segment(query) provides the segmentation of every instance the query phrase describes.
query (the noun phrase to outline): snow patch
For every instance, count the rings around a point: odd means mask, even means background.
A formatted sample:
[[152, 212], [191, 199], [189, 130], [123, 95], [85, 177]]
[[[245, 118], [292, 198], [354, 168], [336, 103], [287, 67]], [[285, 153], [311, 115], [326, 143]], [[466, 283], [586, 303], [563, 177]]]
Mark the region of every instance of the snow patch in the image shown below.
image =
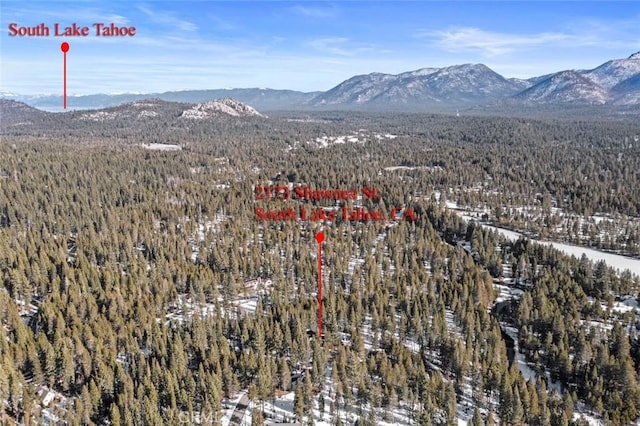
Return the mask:
[[181, 116], [183, 118], [200, 120], [210, 118], [223, 114], [236, 117], [246, 117], [251, 116], [266, 117], [253, 108], [236, 100], [229, 98], [225, 98], [195, 105], [191, 108], [184, 111]]
[[162, 151], [181, 151], [182, 147], [180, 145], [168, 144], [156, 143], [153, 143], [149, 144], [143, 144], [142, 146], [144, 149]]

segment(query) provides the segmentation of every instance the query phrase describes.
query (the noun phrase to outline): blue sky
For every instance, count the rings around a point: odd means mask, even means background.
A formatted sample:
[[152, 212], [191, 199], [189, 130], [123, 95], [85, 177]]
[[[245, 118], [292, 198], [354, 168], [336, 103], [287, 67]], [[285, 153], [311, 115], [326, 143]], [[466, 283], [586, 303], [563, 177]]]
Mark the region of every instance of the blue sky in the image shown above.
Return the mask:
[[[640, 2], [624, 1], [592, 2], [508, 2], [412, 1], [408, 2], [332, 1], [124, 1], [26, 2], [1, 0], [0, 91], [24, 94], [60, 93], [62, 84], [62, 41], [69, 41], [68, 66], [68, 90], [70, 94], [138, 92], [241, 87], [263, 87], [309, 91], [327, 90], [354, 75], [373, 72], [396, 73], [427, 67], [437, 67], [465, 63], [483, 63], [505, 76], [525, 78], [567, 69], [592, 68], [610, 59], [626, 57], [640, 49]], [[44, 23], [53, 29], [56, 22], [63, 26], [74, 24], [91, 27], [94, 22], [136, 27], [137, 35], [131, 38], [105, 38], [92, 35], [86, 38], [40, 37], [9, 37], [9, 23], [32, 26]]]

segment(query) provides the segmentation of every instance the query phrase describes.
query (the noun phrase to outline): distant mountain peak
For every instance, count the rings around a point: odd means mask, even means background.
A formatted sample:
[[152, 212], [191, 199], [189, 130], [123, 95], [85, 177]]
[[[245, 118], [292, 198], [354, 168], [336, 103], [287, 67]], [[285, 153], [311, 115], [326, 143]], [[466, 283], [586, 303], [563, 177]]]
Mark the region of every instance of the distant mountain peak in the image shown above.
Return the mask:
[[543, 104], [547, 103], [600, 105], [607, 101], [607, 91], [582, 73], [574, 70], [567, 70], [553, 74], [515, 96], [515, 98], [529, 103], [536, 103]]
[[515, 94], [522, 89], [523, 84], [509, 81], [483, 64], [472, 64], [471, 63], [440, 68], [424, 68], [395, 75], [376, 73], [353, 77], [315, 98], [312, 103], [317, 106], [330, 105], [359, 105], [373, 107], [377, 105], [413, 105], [420, 108], [426, 105], [465, 105], [497, 99]]
[[232, 98], [224, 98], [203, 103], [198, 104], [186, 110], [182, 113], [181, 117], [191, 119], [205, 119], [222, 114], [237, 117], [243, 117], [254, 116], [265, 117], [253, 108]]
[[490, 68], [484, 64], [476, 63], [464, 63], [466, 64], [454, 65], [446, 68], [472, 69], [489, 70], [490, 70]]
[[408, 72], [401, 74], [402, 75], [422, 76], [426, 76], [432, 74], [437, 71], [439, 70], [439, 68], [429, 67], [425, 68], [421, 68], [417, 70]]
[[611, 89], [625, 80], [640, 74], [640, 52], [638, 52], [625, 59], [616, 59], [608, 61], [594, 69], [583, 73], [586, 76], [591, 79], [600, 86], [607, 90], [611, 90]]

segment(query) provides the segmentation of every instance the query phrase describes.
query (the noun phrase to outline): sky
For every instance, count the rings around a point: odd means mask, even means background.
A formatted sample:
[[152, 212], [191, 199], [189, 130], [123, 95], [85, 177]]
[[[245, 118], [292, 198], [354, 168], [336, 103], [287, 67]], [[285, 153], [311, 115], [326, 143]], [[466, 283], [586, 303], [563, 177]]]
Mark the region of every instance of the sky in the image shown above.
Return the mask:
[[[28, 1], [0, 0], [0, 91], [26, 95], [41, 94], [62, 94], [63, 56], [59, 46], [64, 40], [71, 46], [67, 56], [67, 85], [69, 94], [115, 93], [155, 93], [176, 90], [260, 87], [306, 91], [327, 90], [355, 75], [377, 72], [394, 74], [429, 67], [440, 67], [466, 63], [483, 63], [506, 77], [528, 78], [568, 69], [591, 69], [611, 59], [627, 57], [640, 49], [640, 1], [579, 2], [525, 1], [392, 1], [168, 1]], [[94, 23], [137, 28], [134, 37], [96, 37]], [[10, 23], [22, 27], [34, 27], [43, 23], [51, 29], [50, 37], [10, 36]], [[91, 28], [88, 37], [61, 37], [53, 34], [56, 22], [62, 29], [73, 24]]]

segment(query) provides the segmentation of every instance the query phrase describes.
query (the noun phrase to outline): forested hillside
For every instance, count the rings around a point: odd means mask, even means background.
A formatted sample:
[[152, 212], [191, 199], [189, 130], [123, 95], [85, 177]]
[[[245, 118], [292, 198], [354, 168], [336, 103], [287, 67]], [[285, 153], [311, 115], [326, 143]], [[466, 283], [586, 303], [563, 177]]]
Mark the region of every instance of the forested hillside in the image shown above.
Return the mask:
[[[159, 101], [145, 106], [145, 115], [133, 104], [104, 111], [112, 117], [78, 112], [45, 115], [3, 104], [0, 158], [0, 424], [138, 425], [239, 423], [238, 416], [259, 425], [267, 421], [298, 421], [304, 424], [468, 424], [551, 425], [587, 424], [582, 414], [607, 425], [633, 425], [640, 416], [640, 278], [585, 259], [571, 258], [528, 239], [509, 240], [457, 215], [451, 204], [484, 213], [483, 221], [525, 231], [533, 236], [576, 242], [636, 256], [640, 254], [640, 125], [633, 122], [557, 121], [424, 115], [284, 114], [277, 117], [213, 117], [185, 121], [178, 105]], [[379, 200], [258, 200], [255, 185], [354, 190], [376, 188]], [[384, 220], [258, 220], [255, 209], [360, 208], [384, 212]], [[315, 233], [323, 231], [324, 340], [315, 335], [317, 266]], [[293, 391], [291, 417], [270, 408]], [[582, 229], [595, 214], [606, 216], [610, 228]], [[393, 220], [389, 211], [411, 207], [416, 219]], [[253, 402], [241, 415], [235, 403], [242, 395]]]

